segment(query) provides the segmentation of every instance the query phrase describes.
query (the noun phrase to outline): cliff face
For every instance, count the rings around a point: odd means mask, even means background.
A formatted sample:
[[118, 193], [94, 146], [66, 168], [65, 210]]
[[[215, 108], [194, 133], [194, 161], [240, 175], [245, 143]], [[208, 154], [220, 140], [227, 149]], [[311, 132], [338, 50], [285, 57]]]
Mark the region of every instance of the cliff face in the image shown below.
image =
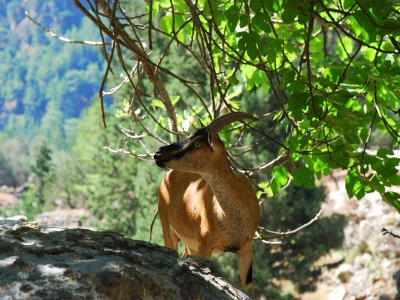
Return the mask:
[[174, 251], [153, 244], [127, 239], [115, 232], [97, 232], [84, 229], [42, 228], [33, 223], [28, 223], [23, 217], [18, 218], [0, 219], [0, 298], [9, 296], [14, 299], [177, 299], [251, 299], [247, 295], [217, 275], [215, 268], [211, 263], [200, 258], [179, 259]]

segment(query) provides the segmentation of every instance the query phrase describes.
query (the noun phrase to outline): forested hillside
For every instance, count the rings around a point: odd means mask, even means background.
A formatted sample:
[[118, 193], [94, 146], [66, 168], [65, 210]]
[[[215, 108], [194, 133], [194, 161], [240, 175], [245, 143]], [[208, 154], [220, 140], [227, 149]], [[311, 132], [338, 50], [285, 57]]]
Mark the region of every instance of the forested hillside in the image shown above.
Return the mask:
[[0, 62], [0, 79], [2, 83], [0, 94], [0, 160], [4, 171], [0, 173], [3, 184], [21, 184], [27, 179], [28, 163], [39, 143], [46, 143], [54, 149], [70, 149], [76, 134], [77, 121], [83, 109], [89, 107], [98, 88], [103, 64], [99, 48], [65, 43], [50, 37], [26, 17], [25, 12], [29, 12], [32, 16], [46, 27], [61, 35], [78, 40], [90, 37], [96, 39], [99, 35], [97, 30], [83, 18], [80, 12], [67, 1], [2, 1], [0, 8]]
[[42, 126], [41, 131], [51, 138], [53, 143], [58, 143], [56, 129], [60, 130], [59, 134], [64, 135], [66, 130], [64, 126], [67, 119], [78, 117], [83, 109], [89, 106], [97, 87], [102, 63], [100, 56], [99, 48], [68, 44], [51, 38], [42, 30], [26, 18], [25, 10], [46, 27], [52, 29], [57, 33], [77, 40], [89, 37], [97, 38], [99, 35], [95, 28], [85, 20], [79, 12], [66, 1], [22, 1], [7, 1], [1, 7], [0, 14], [1, 20], [0, 55], [1, 65], [0, 74], [3, 87], [0, 96], [0, 129], [14, 128], [24, 130]]

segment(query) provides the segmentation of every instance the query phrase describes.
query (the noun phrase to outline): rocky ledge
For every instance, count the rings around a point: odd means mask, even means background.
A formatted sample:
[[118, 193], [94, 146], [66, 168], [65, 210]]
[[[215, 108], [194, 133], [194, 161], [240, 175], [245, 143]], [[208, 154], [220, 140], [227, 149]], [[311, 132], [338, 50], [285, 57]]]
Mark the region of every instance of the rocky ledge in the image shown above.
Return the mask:
[[193, 299], [250, 299], [248, 295], [219, 276], [214, 265], [210, 262], [197, 257], [186, 259], [179, 259], [174, 251], [149, 243], [128, 239], [115, 232], [98, 232], [85, 229], [69, 229], [40, 226], [36, 223], [29, 222], [23, 217], [0, 218], [0, 299]]

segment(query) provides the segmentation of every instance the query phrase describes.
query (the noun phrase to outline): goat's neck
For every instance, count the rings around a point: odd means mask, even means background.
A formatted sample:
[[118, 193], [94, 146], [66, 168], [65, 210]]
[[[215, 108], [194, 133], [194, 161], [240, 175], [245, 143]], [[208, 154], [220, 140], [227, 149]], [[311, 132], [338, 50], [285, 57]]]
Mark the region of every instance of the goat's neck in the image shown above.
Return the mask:
[[208, 172], [200, 175], [207, 181], [221, 205], [226, 205], [230, 203], [236, 203], [235, 198], [239, 196], [236, 190], [238, 186], [237, 180], [234, 174], [227, 161], [222, 161], [214, 165], [212, 170]]

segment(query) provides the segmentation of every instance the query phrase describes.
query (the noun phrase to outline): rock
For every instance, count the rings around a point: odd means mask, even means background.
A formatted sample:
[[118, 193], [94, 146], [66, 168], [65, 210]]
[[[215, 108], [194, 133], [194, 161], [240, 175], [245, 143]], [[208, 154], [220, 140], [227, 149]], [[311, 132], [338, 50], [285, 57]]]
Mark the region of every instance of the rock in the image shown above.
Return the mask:
[[372, 280], [370, 279], [370, 275], [368, 270], [366, 269], [361, 269], [363, 270], [356, 271], [348, 283], [347, 289], [347, 293], [357, 299], [361, 299], [368, 296], [370, 293], [370, 288], [372, 285]]
[[90, 215], [89, 210], [82, 208], [77, 208], [73, 209], [69, 208], [59, 208], [52, 211], [42, 213], [35, 216], [35, 221], [41, 224], [50, 224], [55, 227], [72, 228], [83, 227], [88, 228], [89, 224], [83, 220], [87, 219]]
[[339, 266], [336, 272], [336, 275], [339, 280], [344, 283], [347, 283], [350, 279], [352, 276], [354, 272], [353, 270], [353, 266], [349, 264], [345, 263]]
[[329, 294], [328, 299], [329, 300], [341, 300], [345, 299], [346, 293], [346, 289], [343, 285], [339, 285]]
[[[322, 183], [327, 186], [327, 198], [323, 204], [324, 216], [331, 216], [337, 214], [346, 216], [346, 226], [344, 232], [344, 242], [340, 250], [343, 254], [345, 263], [353, 266], [351, 271], [349, 266], [343, 267], [341, 263], [336, 266], [320, 264], [322, 272], [317, 284], [317, 289], [314, 294], [319, 295], [308, 299], [340, 299], [342, 292], [342, 285], [346, 290], [345, 300], [364, 299], [368, 300], [377, 299], [400, 299], [400, 240], [388, 234], [383, 235], [382, 227], [396, 234], [400, 234], [400, 214], [391, 206], [384, 202], [377, 193], [368, 193], [361, 200], [351, 199], [347, 197], [345, 185], [345, 172], [339, 171], [334, 171], [329, 178], [323, 178]], [[400, 186], [396, 186], [386, 190], [400, 193]], [[331, 291], [320, 297], [321, 291]], [[323, 260], [319, 259], [318, 264]], [[332, 178], [335, 179], [333, 184]]]
[[362, 253], [355, 258], [353, 264], [356, 269], [369, 268], [373, 265], [375, 265], [374, 261], [372, 260], [374, 259], [372, 255], [368, 253]]
[[339, 265], [343, 262], [344, 258], [343, 253], [342, 253], [339, 251], [329, 251], [331, 252], [326, 255], [322, 256], [318, 259], [318, 261], [313, 265], [320, 268], [325, 267], [332, 268]]
[[[145, 242], [128, 239], [117, 233], [111, 232], [98, 232], [85, 229], [62, 229], [43, 226], [38, 228], [34, 224], [24, 223], [19, 219], [13, 221], [1, 219], [0, 227], [0, 299], [192, 299], [250, 299], [250, 297], [239, 289], [219, 276], [214, 265], [210, 262], [201, 258], [193, 257], [186, 259], [179, 259], [175, 251]], [[17, 225], [27, 230], [12, 230]]]
[[10, 208], [16, 205], [19, 201], [17, 197], [14, 194], [6, 192], [0, 190], [0, 208], [3, 209]]

